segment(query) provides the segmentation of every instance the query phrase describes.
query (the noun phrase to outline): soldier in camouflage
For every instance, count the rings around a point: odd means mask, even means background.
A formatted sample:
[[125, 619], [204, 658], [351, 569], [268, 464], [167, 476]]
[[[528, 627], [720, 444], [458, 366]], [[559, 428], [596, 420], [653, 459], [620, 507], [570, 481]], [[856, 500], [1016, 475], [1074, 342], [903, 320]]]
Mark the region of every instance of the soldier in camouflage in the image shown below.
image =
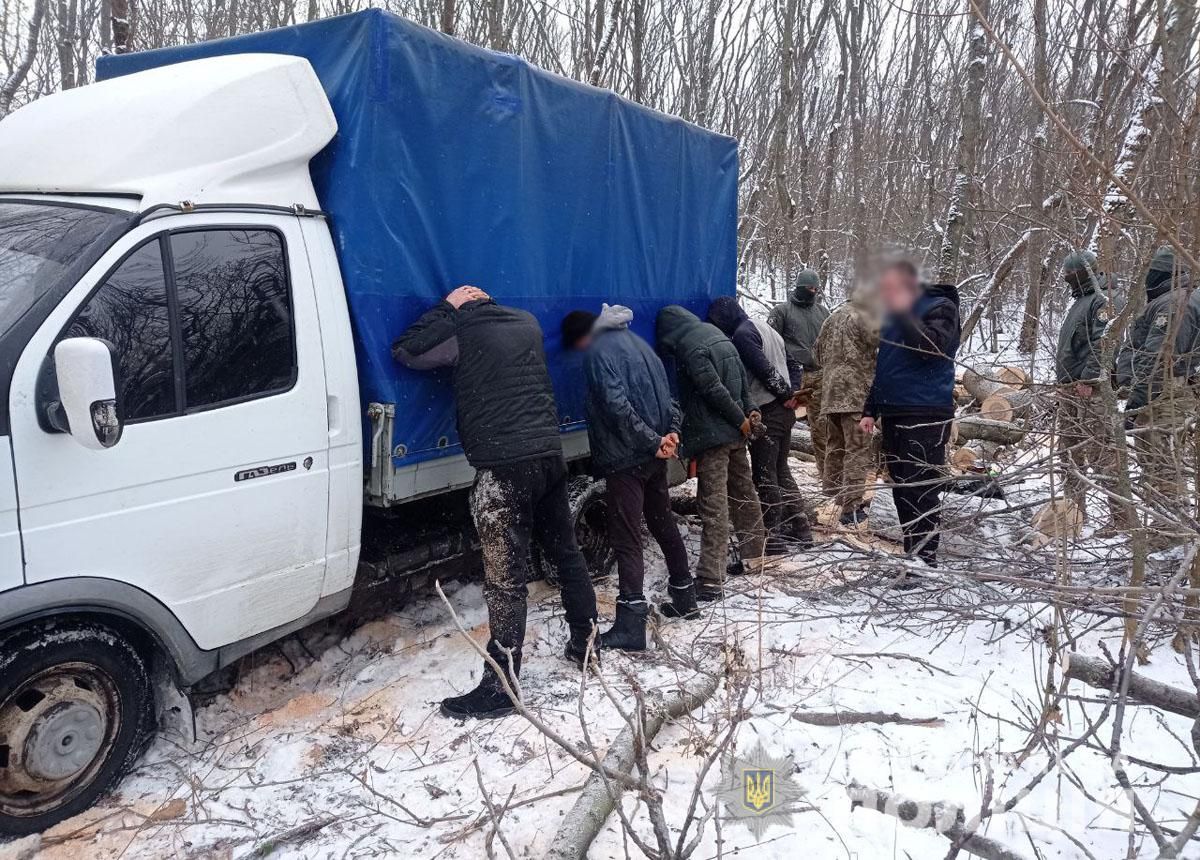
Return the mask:
[[800, 399], [805, 405], [812, 438], [817, 468], [826, 492], [832, 494], [831, 485], [823, 478], [826, 456], [826, 436], [821, 416], [822, 411], [821, 392], [822, 388], [821, 369], [814, 356], [813, 351], [821, 327], [830, 314], [820, 300], [820, 280], [818, 274], [809, 268], [798, 273], [788, 300], [777, 304], [768, 316], [768, 324], [783, 337], [789, 356], [803, 369], [804, 385]]
[[[1125, 427], [1134, 433], [1134, 446], [1141, 474], [1139, 490], [1143, 502], [1153, 509], [1175, 512], [1186, 497], [1186, 482], [1190, 469], [1187, 463], [1197, 409], [1195, 386], [1200, 353], [1200, 300], [1192, 290], [1189, 272], [1179, 266], [1173, 250], [1166, 245], [1155, 252], [1145, 278], [1147, 305], [1131, 326], [1117, 361], [1117, 383], [1129, 389]], [[1168, 523], [1171, 517], [1159, 518]]]
[[864, 403], [872, 386], [880, 337], [880, 316], [875, 292], [871, 285], [863, 284], [854, 289], [849, 301], [834, 311], [822, 326], [815, 348], [816, 358], [822, 370], [821, 408], [826, 438], [826, 456], [823, 477], [835, 490], [841, 525], [854, 525], [866, 519], [865, 482], [871, 463], [871, 436], [859, 427]]
[[[1086, 515], [1086, 476], [1090, 468], [1094, 483], [1107, 484], [1115, 472], [1117, 461], [1115, 445], [1106, 428], [1111, 425], [1096, 387], [1101, 375], [1101, 340], [1118, 311], [1114, 303], [1111, 279], [1098, 271], [1097, 256], [1089, 251], [1077, 251], [1068, 255], [1063, 264], [1063, 278], [1075, 298], [1061, 325], [1056, 353], [1056, 372], [1059, 425], [1058, 432], [1058, 452], [1065, 466], [1064, 491], [1082, 516]], [[1106, 493], [1105, 498], [1110, 514], [1110, 522], [1096, 532], [1097, 536], [1110, 536], [1126, 525], [1121, 503]]]

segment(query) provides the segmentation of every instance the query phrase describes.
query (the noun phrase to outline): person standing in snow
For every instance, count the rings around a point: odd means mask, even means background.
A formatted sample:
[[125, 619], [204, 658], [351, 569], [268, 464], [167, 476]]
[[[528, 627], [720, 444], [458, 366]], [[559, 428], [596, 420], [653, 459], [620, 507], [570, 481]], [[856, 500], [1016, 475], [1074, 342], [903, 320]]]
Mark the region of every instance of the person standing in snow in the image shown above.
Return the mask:
[[[469, 503], [482, 546], [490, 635], [487, 650], [496, 663], [515, 677], [520, 672], [527, 611], [527, 568], [531, 536], [536, 536], [549, 561], [556, 567], [569, 632], [566, 657], [582, 665], [597, 616], [596, 598], [584, 558], [577, 545], [567, 495], [567, 468], [562, 453], [557, 409], [545, 357], [542, 331], [532, 314], [498, 304], [479, 288], [464, 286], [453, 291], [400, 336], [392, 346], [393, 356], [407, 367], [421, 370], [453, 366], [453, 382], [457, 405], [457, 426], [466, 459], [477, 471]], [[454, 717], [501, 717], [515, 710], [496, 673], [486, 663], [481, 681], [474, 690], [442, 701], [442, 713]]]
[[796, 396], [802, 385], [802, 371], [795, 359], [788, 354], [781, 335], [764, 322], [751, 320], [733, 296], [723, 296], [713, 300], [707, 318], [733, 342], [747, 372], [752, 407], [760, 412], [766, 431], [751, 440], [749, 447], [754, 482], [760, 499], [767, 536], [767, 555], [788, 553], [792, 542], [807, 546], [812, 544], [810, 517], [789, 465], [791, 431], [796, 422]]
[[[1195, 387], [1200, 363], [1200, 299], [1193, 291], [1189, 272], [1178, 263], [1173, 248], [1164, 245], [1155, 252], [1145, 277], [1146, 307], [1131, 325], [1117, 360], [1117, 384], [1129, 390], [1124, 425], [1134, 434], [1134, 448], [1141, 471], [1141, 492], [1144, 502], [1153, 507], [1170, 508], [1186, 501], [1188, 472], [1195, 473], [1185, 462], [1190, 449], [1189, 426], [1198, 411]], [[1166, 545], [1173, 537], [1160, 531], [1160, 543]]]
[[903, 535], [904, 549], [932, 567], [937, 566], [939, 510], [946, 447], [954, 414], [954, 361], [960, 342], [959, 294], [953, 285], [922, 285], [915, 265], [905, 259], [886, 264], [879, 278], [880, 297], [886, 314], [882, 329], [874, 379], [865, 404], [860, 427], [864, 434], [873, 434], [876, 420], [881, 419], [884, 462], [893, 483], [892, 492]]
[[[1090, 467], [1095, 481], [1101, 484], [1111, 481], [1117, 466], [1117, 453], [1110, 435], [1103, 430], [1110, 423], [1097, 389], [1102, 372], [1100, 342], [1119, 309], [1114, 306], [1111, 278], [1099, 272], [1096, 254], [1089, 251], [1074, 251], [1064, 259], [1062, 273], [1074, 299], [1061, 325], [1056, 352], [1056, 396], [1059, 419], [1058, 450], [1067, 468], [1063, 483], [1064, 493], [1075, 505], [1081, 516], [1086, 516], [1086, 475]], [[1110, 514], [1110, 522], [1096, 533], [1097, 537], [1112, 536], [1126, 526], [1121, 503], [1111, 496], [1104, 495]]]
[[650, 609], [644, 593], [643, 520], [663, 553], [668, 572], [668, 590], [672, 601], [661, 608], [666, 616], [693, 618], [699, 614], [685, 546], [675, 521], [670, 501], [666, 462], [673, 457], [679, 444], [680, 418], [661, 359], [645, 341], [628, 329], [634, 313], [624, 306], [604, 304], [600, 315], [584, 310], [571, 311], [562, 322], [563, 348], [584, 351], [584, 376], [587, 386], [586, 413], [593, 474], [606, 480], [607, 533], [617, 559], [619, 591], [613, 627], [599, 635], [600, 647], [636, 651], [646, 649], [646, 620]]
[[827, 494], [833, 495], [834, 490], [824, 475], [827, 452], [826, 429], [822, 419], [823, 405], [821, 400], [822, 382], [821, 368], [813, 352], [820, 329], [831, 313], [820, 301], [820, 280], [817, 272], [807, 268], [797, 274], [792, 290], [787, 300], [776, 305], [768, 315], [767, 324], [782, 336], [788, 353], [803, 371], [804, 385], [799, 404], [804, 405], [811, 434], [818, 475]]
[[697, 570], [696, 596], [701, 602], [721, 599], [727, 565], [731, 519], [739, 538], [741, 559], [749, 572], [762, 571], [765, 542], [762, 514], [745, 445], [760, 417], [751, 404], [746, 374], [735, 346], [719, 329], [703, 321], [684, 308], [673, 304], [660, 310], [655, 324], [659, 350], [674, 361], [682, 410], [681, 455], [696, 462], [698, 485], [697, 499], [702, 526], [701, 554]]
[[841, 526], [853, 526], [866, 520], [867, 512], [864, 500], [866, 479], [871, 467], [871, 436], [860, 429], [863, 407], [873, 382], [880, 332], [877, 292], [873, 284], [863, 283], [853, 290], [849, 301], [837, 308], [825, 322], [817, 339], [815, 354], [822, 368], [822, 412], [827, 434], [825, 471], [830, 485], [835, 488]]

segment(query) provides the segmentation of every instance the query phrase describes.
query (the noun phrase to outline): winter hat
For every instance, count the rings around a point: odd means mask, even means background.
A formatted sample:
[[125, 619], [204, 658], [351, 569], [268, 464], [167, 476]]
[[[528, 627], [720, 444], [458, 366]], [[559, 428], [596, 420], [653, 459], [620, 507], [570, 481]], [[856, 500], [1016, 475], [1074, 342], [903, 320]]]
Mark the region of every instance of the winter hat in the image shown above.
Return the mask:
[[1155, 251], [1151, 259], [1145, 278], [1146, 287], [1148, 291], [1154, 291], [1173, 279], [1176, 272], [1176, 258], [1174, 250], [1168, 245], [1163, 245]]
[[794, 281], [794, 287], [798, 289], [802, 288], [810, 292], [814, 293], [820, 289], [820, 279], [818, 273], [811, 269], [804, 269], [797, 274]]
[[561, 325], [561, 333], [563, 346], [568, 349], [573, 349], [585, 337], [590, 334], [598, 316], [596, 313], [586, 310], [572, 310], [563, 319]]
[[1064, 260], [1062, 268], [1064, 276], [1085, 271], [1088, 275], [1093, 275], [1097, 272], [1098, 259], [1096, 254], [1089, 250], [1071, 252]]

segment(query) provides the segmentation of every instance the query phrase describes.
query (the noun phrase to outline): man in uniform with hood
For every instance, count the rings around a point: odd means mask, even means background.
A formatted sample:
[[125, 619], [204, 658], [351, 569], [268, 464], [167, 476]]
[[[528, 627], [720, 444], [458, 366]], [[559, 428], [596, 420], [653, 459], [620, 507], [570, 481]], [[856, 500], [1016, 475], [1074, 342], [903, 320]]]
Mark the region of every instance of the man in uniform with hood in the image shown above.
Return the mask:
[[645, 341], [629, 329], [634, 313], [624, 306], [604, 304], [600, 315], [584, 310], [571, 311], [562, 322], [563, 348], [584, 351], [584, 375], [587, 385], [586, 409], [592, 471], [606, 481], [607, 532], [617, 560], [619, 590], [614, 625], [599, 636], [601, 647], [633, 651], [646, 649], [646, 622], [650, 607], [644, 593], [643, 521], [663, 553], [668, 572], [668, 586], [671, 602], [663, 605], [662, 612], [671, 617], [697, 617], [698, 609], [686, 550], [671, 508], [666, 462], [675, 455], [679, 442], [680, 416], [671, 396], [668, 378], [661, 359]]
[[[1074, 502], [1081, 516], [1086, 516], [1086, 482], [1084, 478], [1090, 468], [1095, 482], [1103, 485], [1111, 481], [1118, 463], [1112, 436], [1106, 430], [1110, 423], [1096, 387], [1102, 374], [1101, 340], [1118, 311], [1114, 304], [1111, 278], [1099, 272], [1096, 254], [1089, 251], [1074, 251], [1063, 262], [1063, 277], [1074, 298], [1060, 329], [1056, 353], [1057, 396], [1059, 420], [1058, 441], [1059, 451], [1067, 466], [1064, 482], [1065, 496]], [[1110, 522], [1095, 534], [1102, 537], [1114, 535], [1125, 523], [1121, 503], [1107, 494], [1105, 500], [1110, 513]]]
[[748, 379], [735, 345], [718, 329], [679, 305], [664, 307], [657, 316], [656, 329], [659, 351], [673, 360], [683, 416], [680, 455], [695, 462], [698, 482], [697, 498], [702, 527], [701, 552], [697, 570], [696, 599], [706, 601], [721, 599], [728, 558], [731, 519], [739, 538], [740, 555], [748, 573], [762, 571], [765, 542], [763, 520], [745, 445], [760, 417], [752, 406]]
[[1130, 391], [1126, 405], [1126, 428], [1134, 433], [1134, 447], [1142, 474], [1142, 501], [1151, 507], [1168, 510], [1184, 501], [1186, 494], [1188, 432], [1198, 410], [1194, 387], [1200, 353], [1200, 301], [1193, 293], [1189, 272], [1180, 266], [1170, 245], [1156, 250], [1145, 277], [1147, 305], [1131, 326], [1117, 361], [1117, 384]]
[[[477, 471], [469, 502], [482, 547], [489, 626], [488, 653], [509, 676], [519, 676], [526, 630], [528, 561], [531, 538], [535, 537], [557, 571], [569, 634], [565, 657], [583, 666], [597, 614], [595, 593], [584, 558], [577, 545], [567, 493], [568, 470], [562, 452], [557, 406], [545, 357], [542, 330], [531, 313], [499, 304], [476, 286], [459, 287], [413, 323], [392, 345], [394, 359], [415, 370], [453, 367], [453, 387], [457, 405], [456, 424], [466, 459]], [[479, 685], [469, 692], [442, 700], [441, 709], [446, 716], [488, 718], [505, 716], [515, 709], [491, 663], [486, 663]]]
[[764, 322], [751, 320], [733, 296], [720, 296], [710, 305], [708, 317], [734, 344], [747, 372], [752, 406], [760, 412], [766, 431], [752, 439], [749, 447], [754, 480], [762, 506], [764, 523], [767, 531], [767, 555], [776, 555], [788, 552], [792, 543], [811, 546], [812, 534], [809, 515], [789, 465], [791, 431], [796, 422], [796, 396], [802, 384], [801, 367], [787, 351], [782, 336]]
[[833, 494], [832, 486], [825, 477], [827, 434], [822, 418], [823, 405], [821, 401], [822, 382], [821, 369], [813, 352], [822, 325], [829, 316], [829, 310], [819, 301], [820, 281], [818, 273], [810, 269], [804, 269], [796, 276], [792, 292], [787, 300], [776, 305], [768, 316], [768, 324], [783, 337], [788, 353], [802, 369], [804, 376], [804, 387], [800, 404], [805, 406], [810, 429], [818, 474], [827, 493]]
[[822, 369], [821, 409], [827, 433], [825, 475], [836, 491], [835, 499], [839, 507], [839, 523], [846, 526], [856, 525], [868, 518], [864, 500], [866, 479], [871, 467], [871, 437], [859, 427], [863, 408], [873, 381], [880, 334], [878, 295], [873, 283], [862, 283], [855, 288], [848, 301], [835, 310], [822, 326], [814, 351]]

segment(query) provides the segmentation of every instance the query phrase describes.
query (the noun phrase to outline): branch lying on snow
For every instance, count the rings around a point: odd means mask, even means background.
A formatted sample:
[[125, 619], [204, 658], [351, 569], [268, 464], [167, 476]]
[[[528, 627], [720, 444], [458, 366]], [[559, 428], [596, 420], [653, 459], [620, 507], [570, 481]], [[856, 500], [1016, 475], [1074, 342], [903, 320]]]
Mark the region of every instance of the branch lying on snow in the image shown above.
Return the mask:
[[[1200, 702], [1195, 691], [1179, 688], [1150, 679], [1131, 670], [1129, 674], [1128, 694], [1131, 699], [1173, 713], [1193, 719], [1200, 718]], [[1065, 677], [1084, 682], [1090, 686], [1110, 692], [1114, 689], [1115, 675], [1119, 667], [1104, 660], [1079, 654], [1070, 654], [1066, 663]]]
[[[620, 792], [598, 772], [593, 772], [579, 797], [559, 828], [546, 855], [547, 860], [584, 860], [593, 841], [599, 833], [618, 800]], [[700, 677], [676, 696], [657, 706], [648, 707], [639, 743], [648, 745], [667, 721], [697, 708], [713, 696], [720, 682], [717, 674]], [[603, 762], [604, 771], [631, 774], [635, 758], [635, 734], [632, 726], [627, 726], [612, 744]]]
[[943, 802], [929, 803], [912, 800], [886, 791], [866, 787], [854, 781], [846, 789], [852, 803], [852, 809], [863, 807], [897, 818], [909, 827], [933, 829], [952, 841], [955, 848], [988, 860], [1024, 860], [1023, 856], [990, 838], [969, 832], [965, 826], [965, 816], [961, 807]]
[[824, 727], [834, 727], [859, 724], [893, 724], [926, 727], [940, 727], [946, 725], [942, 718], [908, 718], [895, 713], [873, 712], [810, 712], [798, 711], [791, 714], [791, 718], [802, 723]]

